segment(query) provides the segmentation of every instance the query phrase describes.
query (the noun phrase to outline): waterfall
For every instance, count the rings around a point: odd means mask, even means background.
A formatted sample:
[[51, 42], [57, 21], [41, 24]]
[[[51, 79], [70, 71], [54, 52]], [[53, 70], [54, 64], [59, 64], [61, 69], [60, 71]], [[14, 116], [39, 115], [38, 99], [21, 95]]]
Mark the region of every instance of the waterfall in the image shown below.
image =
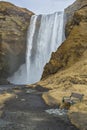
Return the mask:
[[31, 84], [39, 81], [41, 78], [43, 71], [43, 69], [46, 63], [49, 62], [51, 55], [51, 53], [56, 51], [57, 49], [61, 44], [64, 40], [64, 12], [60, 12], [56, 13], [47, 15], [35, 15], [31, 17], [30, 25], [29, 27], [27, 39], [27, 44], [26, 59], [26, 63], [20, 67], [18, 71], [14, 73], [14, 75], [12, 77], [8, 78], [9, 81], [14, 84]]

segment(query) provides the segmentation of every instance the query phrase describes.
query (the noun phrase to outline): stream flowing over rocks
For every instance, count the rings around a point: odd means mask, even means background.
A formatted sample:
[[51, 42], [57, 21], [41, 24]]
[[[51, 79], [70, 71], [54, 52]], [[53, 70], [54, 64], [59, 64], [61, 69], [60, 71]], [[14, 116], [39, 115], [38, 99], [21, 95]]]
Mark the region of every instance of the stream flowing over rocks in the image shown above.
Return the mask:
[[[13, 88], [11, 87], [13, 86], [9, 87], [4, 86], [2, 92], [3, 94], [5, 90], [6, 91], [10, 93], [16, 93], [16, 96], [5, 102], [5, 105], [3, 109], [3, 112], [0, 118], [0, 130], [79, 130], [76, 128], [70, 123], [66, 115], [62, 116], [58, 115], [50, 115], [44, 111], [51, 108], [47, 106], [42, 99], [41, 96], [43, 92], [36, 89], [32, 89], [27, 87], [22, 87], [24, 86], [18, 88], [18, 87]], [[1, 90], [2, 88], [3, 87], [0, 87]]]

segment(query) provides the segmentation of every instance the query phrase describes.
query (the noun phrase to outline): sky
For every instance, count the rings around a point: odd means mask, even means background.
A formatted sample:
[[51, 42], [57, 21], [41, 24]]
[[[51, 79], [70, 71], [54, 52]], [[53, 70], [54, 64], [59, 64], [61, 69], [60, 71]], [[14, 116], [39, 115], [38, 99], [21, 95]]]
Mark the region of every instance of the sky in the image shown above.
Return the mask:
[[49, 14], [55, 12], [61, 11], [65, 9], [63, 8], [65, 8], [72, 4], [75, 0], [0, 0], [1, 1], [7, 1], [12, 3], [18, 6], [26, 8], [31, 11], [35, 13], [36, 14]]

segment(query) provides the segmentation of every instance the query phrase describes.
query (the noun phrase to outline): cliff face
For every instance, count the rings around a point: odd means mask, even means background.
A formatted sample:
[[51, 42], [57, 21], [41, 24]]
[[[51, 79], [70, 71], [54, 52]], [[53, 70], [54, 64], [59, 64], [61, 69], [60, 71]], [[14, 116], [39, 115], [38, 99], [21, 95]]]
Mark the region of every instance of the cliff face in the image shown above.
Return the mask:
[[[43, 94], [43, 96], [42, 96], [46, 103], [50, 105], [59, 104], [59, 106], [62, 102], [63, 96], [70, 96], [72, 92], [84, 94], [84, 97], [82, 101], [75, 104], [71, 106], [68, 113], [69, 117], [70, 118], [72, 123], [77, 126], [80, 130], [86, 130], [87, 128], [87, 121], [86, 123], [87, 117], [87, 0], [78, 0], [74, 3], [75, 5], [75, 10], [73, 5], [66, 9], [66, 11], [68, 11], [67, 19], [66, 32], [66, 38], [65, 42], [61, 45], [57, 51], [58, 52], [53, 53], [51, 59], [49, 63], [45, 66], [43, 76], [43, 80], [38, 83], [40, 85], [46, 88], [52, 89], [48, 92]], [[72, 10], [73, 8], [73, 12]]]
[[[86, 31], [87, 25], [87, 5], [86, 7], [87, 1], [83, 0], [83, 2], [80, 1], [82, 0], [77, 0], [75, 3], [75, 8], [73, 12], [75, 13], [73, 14], [74, 13], [70, 14], [72, 13], [69, 14], [69, 10], [71, 11], [73, 6], [73, 9], [74, 7], [74, 5], [73, 5], [66, 9], [66, 13], [68, 12], [68, 15], [66, 16], [69, 16], [67, 20], [69, 21], [67, 21], [66, 30], [66, 34], [67, 38], [64, 43], [60, 46], [56, 52], [52, 54], [52, 56], [50, 62], [45, 66], [42, 78], [43, 78], [51, 74], [53, 74], [59, 71], [67, 68], [71, 66], [76, 63], [76, 62], [80, 60], [84, 53], [86, 53], [87, 49], [87, 29]], [[77, 7], [78, 10], [76, 11], [75, 12], [76, 8]], [[77, 6], [76, 7], [76, 2], [77, 4], [78, 2]], [[71, 14], [71, 16], [69, 15]]]
[[0, 79], [2, 78], [6, 78], [18, 69], [19, 65], [24, 63], [25, 59], [26, 44], [26, 40], [27, 30], [29, 25], [30, 19], [33, 14], [33, 13], [29, 11], [26, 9], [20, 8], [10, 3], [4, 2], [0, 2]]
[[68, 20], [72, 19], [72, 17], [74, 13], [75, 12], [80, 9], [86, 6], [87, 6], [87, 1], [85, 0], [76, 0], [73, 4], [66, 8], [65, 10], [67, 17]]
[[[70, 32], [72, 29], [74, 24], [72, 23], [73, 19], [73, 16], [75, 12], [84, 8], [85, 7], [87, 7], [87, 1], [85, 0], [75, 0], [77, 1], [73, 3], [75, 4], [73, 4], [67, 8], [65, 10], [66, 17], [66, 21], [68, 21], [68, 22], [65, 29], [66, 35], [65, 33], [66, 37], [68, 37]], [[75, 21], [78, 25], [79, 20], [80, 19], [75, 19]]]

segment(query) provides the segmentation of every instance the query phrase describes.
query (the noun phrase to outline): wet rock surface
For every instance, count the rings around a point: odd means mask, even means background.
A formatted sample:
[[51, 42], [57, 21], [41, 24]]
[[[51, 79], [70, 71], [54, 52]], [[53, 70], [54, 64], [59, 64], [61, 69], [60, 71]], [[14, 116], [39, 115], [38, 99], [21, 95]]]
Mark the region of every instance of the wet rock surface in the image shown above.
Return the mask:
[[[66, 130], [79, 130], [73, 126], [69, 121], [67, 117], [67, 119], [61, 118], [61, 116], [54, 116], [49, 114], [45, 112], [46, 109], [50, 109], [49, 108], [44, 102], [41, 97], [41, 96], [43, 92], [39, 91], [40, 90], [32, 89], [32, 92], [30, 88], [23, 88], [25, 87], [21, 88], [19, 86], [19, 90], [18, 88], [8, 88], [8, 92], [17, 94], [16, 95], [16, 96], [5, 102], [5, 106], [0, 110], [3, 111], [0, 118], [0, 130]], [[7, 89], [4, 88], [4, 91], [7, 91]], [[30, 90], [30, 94], [29, 92]]]

